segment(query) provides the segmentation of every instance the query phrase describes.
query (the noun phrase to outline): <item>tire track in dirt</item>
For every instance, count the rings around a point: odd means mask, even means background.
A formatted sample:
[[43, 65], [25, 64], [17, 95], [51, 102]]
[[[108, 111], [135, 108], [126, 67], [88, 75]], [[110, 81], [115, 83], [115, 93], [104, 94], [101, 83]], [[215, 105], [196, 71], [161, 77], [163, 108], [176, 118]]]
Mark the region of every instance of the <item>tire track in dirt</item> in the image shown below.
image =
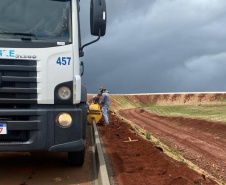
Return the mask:
[[[202, 134], [197, 135], [197, 133], [189, 131], [187, 128], [185, 128], [178, 126], [173, 126], [175, 125], [170, 122], [165, 120], [162, 120], [158, 118], [151, 114], [141, 114], [136, 110], [138, 109], [133, 109], [135, 110], [131, 110], [131, 112], [135, 118], [136, 120], [136, 116], [134, 116], [135, 112], [138, 114], [140, 120], [145, 120], [142, 118], [148, 119], [151, 121], [155, 121], [159, 124], [157, 125], [161, 124], [161, 131], [165, 132], [166, 134], [171, 135], [176, 139], [179, 139], [186, 140], [191, 143], [192, 146], [202, 151], [202, 152], [206, 152], [213, 156], [214, 158], [214, 156], [223, 160], [226, 161], [226, 155], [222, 156], [222, 151], [225, 155], [226, 154], [224, 150], [225, 142], [220, 142], [220, 140], [217, 141], [213, 143], [214, 142], [209, 143], [205, 141], [209, 140], [211, 136], [212, 137], [213, 136]], [[153, 126], [157, 129], [159, 129], [160, 128], [154, 125]], [[174, 133], [174, 135], [173, 135], [170, 133]], [[200, 143], [200, 147], [198, 146]], [[150, 121], [149, 123], [146, 124], [150, 124]], [[176, 132], [172, 132], [175, 131], [176, 129]], [[211, 153], [215, 152], [214, 153], [214, 154]]]
[[[193, 152], [199, 153], [202, 152], [202, 153], [206, 152], [210, 154], [210, 155], [212, 154], [203, 149], [201, 148], [203, 147], [198, 147], [197, 144], [200, 144], [204, 146], [207, 145], [213, 150], [215, 150], [217, 154], [218, 152], [218, 146], [217, 148], [211, 147], [213, 146], [209, 144], [205, 142], [205, 143], [201, 140], [197, 138], [195, 138], [195, 135], [188, 132], [184, 131], [181, 129], [174, 128], [169, 125], [166, 125], [166, 121], [158, 120], [151, 118], [147, 116], [140, 116], [139, 114], [137, 115], [134, 114], [134, 111], [131, 111], [132, 115], [133, 113], [132, 117], [137, 121], [143, 121], [148, 118], [150, 122], [151, 121], [155, 121], [157, 126], [153, 125], [151, 126], [163, 134], [164, 133], [165, 135], [169, 135], [177, 145], [181, 145], [185, 146], [182, 144], [182, 141], [187, 141], [187, 145], [191, 148], [189, 149], [193, 149]], [[148, 125], [146, 131], [147, 129], [150, 133], [152, 130], [149, 130], [149, 125], [147, 124], [145, 125]], [[161, 124], [161, 128], [159, 128], [159, 124]], [[137, 124], [140, 126], [142, 126], [138, 124], [140, 123]], [[174, 135], [171, 134], [174, 133]], [[214, 155], [211, 156], [214, 157]], [[137, 119], [139, 120], [136, 120]]]
[[194, 131], [196, 130], [189, 127], [181, 126], [177, 125], [171, 121], [166, 120], [159, 116], [151, 114], [145, 111], [143, 112], [139, 109], [128, 109], [126, 110], [120, 110], [120, 114], [127, 119], [132, 121], [135, 124], [148, 131], [156, 137], [163, 141], [168, 141], [173, 142], [170, 144], [168, 143], [169, 146], [177, 149], [188, 159], [205, 170], [221, 179], [226, 180], [226, 175], [225, 171], [226, 169], [226, 152], [225, 148], [226, 144], [226, 139], [215, 139], [213, 134], [206, 133]]

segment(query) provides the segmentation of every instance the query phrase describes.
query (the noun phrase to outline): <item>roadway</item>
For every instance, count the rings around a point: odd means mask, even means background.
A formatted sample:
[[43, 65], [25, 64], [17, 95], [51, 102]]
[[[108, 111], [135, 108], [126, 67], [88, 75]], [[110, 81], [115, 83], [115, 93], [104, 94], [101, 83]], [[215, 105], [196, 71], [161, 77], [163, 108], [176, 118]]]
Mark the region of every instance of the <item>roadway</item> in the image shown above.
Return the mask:
[[23, 152], [11, 153], [13, 152], [5, 153], [0, 152], [0, 185], [53, 185], [73, 185], [77, 184], [82, 185], [94, 184], [94, 173], [94, 158], [92, 153], [91, 129], [91, 125], [87, 125], [87, 140], [85, 160], [83, 167], [72, 167], [68, 165], [67, 160], [67, 153], [61, 153], [39, 152], [33, 152], [31, 153], [27, 152]]

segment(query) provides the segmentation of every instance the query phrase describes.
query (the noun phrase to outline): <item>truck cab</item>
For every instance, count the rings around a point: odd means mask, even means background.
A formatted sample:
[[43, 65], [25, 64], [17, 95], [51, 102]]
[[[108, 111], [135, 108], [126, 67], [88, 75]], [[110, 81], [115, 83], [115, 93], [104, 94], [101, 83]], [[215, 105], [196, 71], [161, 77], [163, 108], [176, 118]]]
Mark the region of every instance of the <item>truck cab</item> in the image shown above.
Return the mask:
[[[81, 45], [81, 35], [79, 23], [79, 0], [18, 0], [14, 1], [8, 0], [1, 1], [0, 14], [1, 19], [0, 30], [0, 151], [39, 151], [68, 152], [68, 158], [71, 165], [82, 165], [84, 160], [86, 129], [87, 108], [86, 101], [87, 94], [86, 87], [82, 85], [81, 74], [81, 66], [80, 57], [84, 55], [83, 48]], [[91, 5], [90, 9], [91, 17], [91, 34], [100, 37], [105, 34], [106, 22], [106, 17], [102, 17], [106, 12], [106, 5], [104, 0], [91, 0]], [[104, 22], [105, 26], [101, 26]]]

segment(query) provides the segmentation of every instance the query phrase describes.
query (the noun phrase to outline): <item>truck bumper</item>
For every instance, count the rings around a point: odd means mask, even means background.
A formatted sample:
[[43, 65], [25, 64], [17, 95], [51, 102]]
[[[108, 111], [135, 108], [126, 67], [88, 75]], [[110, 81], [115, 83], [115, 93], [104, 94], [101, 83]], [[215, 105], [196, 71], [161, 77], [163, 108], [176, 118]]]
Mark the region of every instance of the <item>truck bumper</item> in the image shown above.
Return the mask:
[[[37, 108], [21, 109], [0, 109], [0, 123], [6, 125], [7, 129], [7, 134], [0, 134], [0, 151], [50, 151], [59, 152], [57, 151], [69, 152], [80, 151], [84, 149], [85, 143], [86, 118], [83, 117], [86, 115], [86, 106], [72, 106], [69, 108], [65, 106], [44, 105]], [[72, 118], [72, 125], [66, 128], [59, 125], [56, 120], [57, 115], [63, 112], [65, 112], [70, 114]]]

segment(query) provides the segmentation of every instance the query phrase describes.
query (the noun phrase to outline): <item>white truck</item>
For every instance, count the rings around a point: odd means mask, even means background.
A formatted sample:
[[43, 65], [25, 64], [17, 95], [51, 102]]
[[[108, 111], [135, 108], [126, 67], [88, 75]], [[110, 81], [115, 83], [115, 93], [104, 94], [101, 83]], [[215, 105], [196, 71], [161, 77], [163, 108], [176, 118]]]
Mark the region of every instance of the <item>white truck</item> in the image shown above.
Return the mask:
[[68, 158], [71, 165], [82, 166], [84, 161], [87, 113], [87, 92], [81, 81], [81, 74], [84, 69], [80, 57], [84, 56], [83, 49], [84, 47], [100, 39], [100, 37], [105, 35], [106, 25], [106, 5], [105, 0], [91, 0], [90, 7], [90, 14], [91, 34], [99, 37], [95, 40], [82, 46], [81, 43], [81, 34], [79, 20], [79, 0], [1, 0], [0, 13], [1, 20], [0, 27], [0, 151], [39, 151], [68, 152]]

